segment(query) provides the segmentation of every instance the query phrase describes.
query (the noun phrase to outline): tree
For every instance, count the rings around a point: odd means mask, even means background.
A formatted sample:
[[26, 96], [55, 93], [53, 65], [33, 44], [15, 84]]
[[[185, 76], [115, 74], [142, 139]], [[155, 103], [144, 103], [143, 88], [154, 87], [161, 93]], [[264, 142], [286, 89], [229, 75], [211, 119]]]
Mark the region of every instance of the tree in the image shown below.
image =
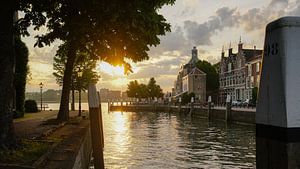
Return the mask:
[[156, 81], [153, 77], [151, 78], [150, 79], [147, 86], [148, 90], [148, 96], [152, 98], [150, 99], [154, 99], [154, 97], [162, 97], [163, 95], [162, 89], [161, 89], [159, 85], [156, 84]]
[[[96, 71], [93, 70], [96, 68], [96, 61], [90, 58], [89, 54], [82, 52], [78, 51], [77, 53], [76, 51], [76, 57], [75, 64], [72, 71], [71, 83], [72, 99], [71, 106], [71, 110], [75, 110], [74, 102], [75, 98], [75, 90], [78, 90], [81, 95], [81, 91], [85, 91], [88, 87], [89, 82], [90, 83], [97, 83], [99, 76]], [[54, 71], [53, 75], [55, 76], [56, 80], [59, 85], [62, 85], [63, 81], [63, 77], [65, 69], [65, 64], [67, 60], [66, 53], [67, 55], [67, 45], [65, 44], [61, 44], [63, 45], [60, 45], [56, 55], [55, 54], [53, 66]], [[81, 77], [78, 77], [79, 73], [83, 73]]]
[[219, 75], [216, 68], [217, 66], [217, 65], [215, 66], [208, 62], [204, 60], [202, 61], [200, 61], [196, 64], [197, 68], [206, 73], [206, 90], [207, 94], [211, 94], [218, 90], [219, 88]]
[[15, 98], [16, 106], [16, 111], [23, 116], [24, 112], [25, 92], [27, 76], [28, 70], [29, 70], [28, 65], [28, 54], [29, 56], [28, 49], [23, 41], [22, 43], [21, 38], [17, 37], [15, 39], [15, 47], [16, 61], [15, 74], [14, 78], [15, 92], [16, 100]]
[[10, 147], [15, 145], [15, 141], [13, 125], [13, 106], [14, 84], [13, 86], [14, 74], [15, 59], [14, 50], [14, 32], [13, 25], [15, 6], [15, 1], [8, 1], [0, 6], [0, 21], [1, 25], [0, 34], [0, 68], [1, 66], [0, 73], [0, 148], [5, 147]]
[[139, 87], [140, 87], [138, 82], [136, 81], [138, 80], [133, 80], [135, 81], [130, 81], [128, 85], [127, 84], [127, 88], [126, 92], [128, 97], [138, 97], [138, 93]]
[[47, 0], [42, 3], [36, 0], [31, 0], [32, 4], [27, 6], [26, 2], [21, 2], [22, 9], [26, 15], [20, 20], [21, 32], [28, 33], [24, 28], [31, 23], [38, 29], [42, 26], [46, 26], [48, 30], [46, 34], [38, 36], [36, 45], [40, 47], [44, 45], [50, 45], [54, 40], [59, 39], [68, 44], [67, 60], [63, 80], [63, 85], [60, 109], [58, 115], [58, 119], [62, 121], [68, 120], [69, 116], [68, 103], [72, 72], [75, 61], [76, 51], [80, 50], [88, 53], [95, 58], [102, 60], [114, 65], [124, 65], [126, 73], [131, 70], [131, 66], [126, 60], [128, 59], [136, 62], [148, 59], [148, 54], [149, 46], [154, 46], [158, 45], [160, 41], [158, 35], [165, 35], [165, 31], [170, 31], [170, 26], [166, 21], [164, 17], [157, 12], [163, 5], [174, 3], [174, 0], [129, 1], [116, 0], [106, 1], [102, 0], [84, 1], [77, 0], [73, 1], [65, 0]]

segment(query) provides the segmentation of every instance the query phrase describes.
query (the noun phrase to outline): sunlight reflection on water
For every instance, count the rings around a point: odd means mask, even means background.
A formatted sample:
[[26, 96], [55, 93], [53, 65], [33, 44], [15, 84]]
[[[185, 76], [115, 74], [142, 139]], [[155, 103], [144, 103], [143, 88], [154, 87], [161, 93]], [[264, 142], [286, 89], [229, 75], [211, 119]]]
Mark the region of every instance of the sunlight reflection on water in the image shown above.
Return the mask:
[[109, 169], [129, 168], [130, 169], [151, 168], [155, 169], [160, 168], [244, 168], [255, 168], [255, 126], [250, 126], [236, 125], [232, 124], [228, 125], [221, 121], [217, 122], [209, 122], [205, 119], [197, 118], [190, 118], [190, 117], [173, 113], [133, 112], [107, 112], [107, 104], [102, 104], [102, 108], [104, 123], [105, 146], [104, 150], [105, 162], [105, 167]]

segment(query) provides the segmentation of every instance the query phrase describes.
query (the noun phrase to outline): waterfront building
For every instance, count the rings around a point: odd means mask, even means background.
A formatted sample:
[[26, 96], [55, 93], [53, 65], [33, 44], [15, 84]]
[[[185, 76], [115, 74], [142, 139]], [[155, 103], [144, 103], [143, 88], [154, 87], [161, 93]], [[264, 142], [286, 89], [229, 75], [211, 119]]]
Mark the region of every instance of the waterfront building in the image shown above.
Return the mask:
[[228, 50], [228, 55], [229, 56], [225, 57], [224, 49], [222, 50], [219, 71], [219, 82], [220, 86], [219, 93], [219, 103], [225, 103], [226, 97], [228, 95], [230, 95], [232, 100], [235, 101], [237, 100], [244, 101], [252, 99], [252, 90], [254, 87], [258, 87], [260, 77], [262, 54], [262, 50], [258, 50], [255, 46], [253, 49], [244, 49], [243, 44], [240, 39], [237, 53], [233, 53], [231, 46]]
[[196, 67], [196, 63], [199, 61], [198, 56], [198, 51], [195, 46], [194, 48], [193, 46], [192, 53], [192, 57], [188, 63], [182, 66], [177, 76], [177, 78], [175, 82], [174, 83], [174, 88], [172, 92], [173, 96], [175, 97], [179, 97], [184, 93], [194, 93], [197, 100], [201, 102], [205, 102], [206, 98], [206, 74], [202, 71]]
[[119, 100], [122, 99], [122, 95], [120, 94], [123, 92], [116, 90], [116, 91], [103, 88], [104, 89], [100, 89], [100, 93], [101, 101], [115, 100]]

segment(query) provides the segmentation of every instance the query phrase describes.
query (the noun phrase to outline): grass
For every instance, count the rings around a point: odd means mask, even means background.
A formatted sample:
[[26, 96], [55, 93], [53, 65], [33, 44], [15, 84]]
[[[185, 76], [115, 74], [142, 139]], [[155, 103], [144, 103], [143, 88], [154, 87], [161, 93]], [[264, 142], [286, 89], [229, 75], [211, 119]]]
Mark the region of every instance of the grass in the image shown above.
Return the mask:
[[47, 152], [48, 148], [50, 148], [51, 144], [51, 143], [46, 142], [42, 142], [30, 140], [22, 140], [19, 145], [18, 148], [11, 150], [0, 150], [0, 162], [3, 163], [23, 164], [30, 165], [34, 162], [40, 157]]

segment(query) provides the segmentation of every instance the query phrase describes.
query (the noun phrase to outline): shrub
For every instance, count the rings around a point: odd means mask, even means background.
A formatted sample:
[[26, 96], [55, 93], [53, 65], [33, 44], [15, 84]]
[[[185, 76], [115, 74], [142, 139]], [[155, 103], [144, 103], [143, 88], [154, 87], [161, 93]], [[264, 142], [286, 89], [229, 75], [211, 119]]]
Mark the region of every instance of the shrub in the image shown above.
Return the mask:
[[35, 100], [27, 100], [26, 99], [25, 104], [24, 108], [25, 106], [25, 111], [26, 113], [30, 112], [33, 113], [38, 112], [37, 104]]

